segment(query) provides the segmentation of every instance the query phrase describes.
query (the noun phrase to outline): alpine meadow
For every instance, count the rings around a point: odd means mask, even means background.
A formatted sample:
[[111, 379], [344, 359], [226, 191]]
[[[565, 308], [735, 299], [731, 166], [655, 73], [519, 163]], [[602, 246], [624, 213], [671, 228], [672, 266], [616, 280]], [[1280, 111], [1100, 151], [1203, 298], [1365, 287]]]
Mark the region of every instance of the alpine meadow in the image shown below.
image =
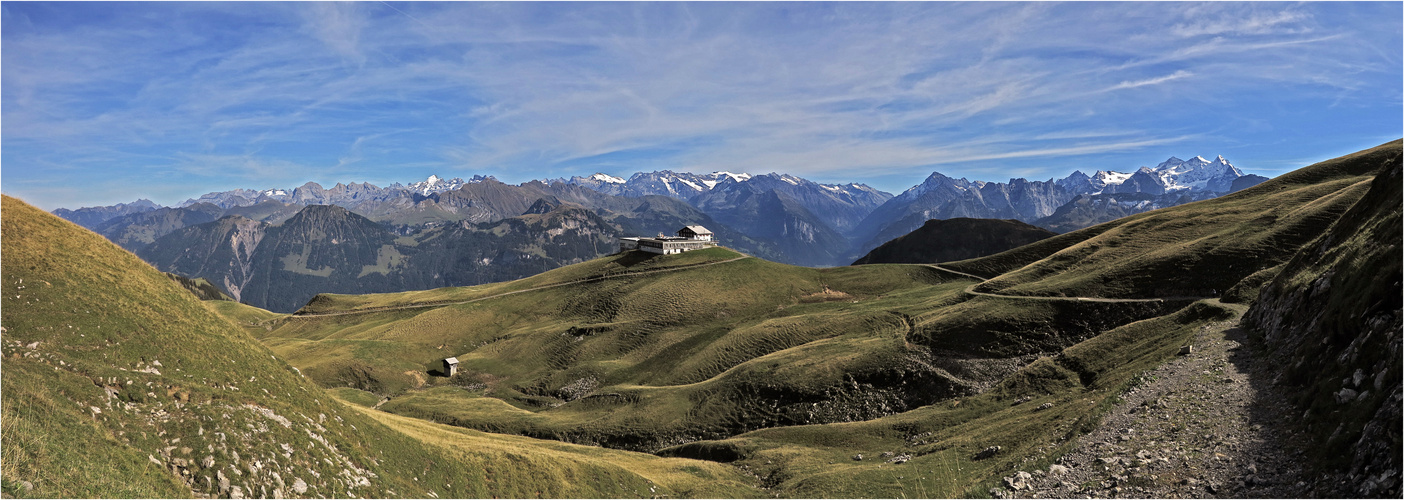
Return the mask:
[[1404, 480], [1404, 100], [1400, 3], [966, 3], [952, 2], [534, 3], [377, 2], [128, 3], [5, 2], [2, 13], [4, 195], [0, 204], [0, 497], [34, 498], [1399, 498]]

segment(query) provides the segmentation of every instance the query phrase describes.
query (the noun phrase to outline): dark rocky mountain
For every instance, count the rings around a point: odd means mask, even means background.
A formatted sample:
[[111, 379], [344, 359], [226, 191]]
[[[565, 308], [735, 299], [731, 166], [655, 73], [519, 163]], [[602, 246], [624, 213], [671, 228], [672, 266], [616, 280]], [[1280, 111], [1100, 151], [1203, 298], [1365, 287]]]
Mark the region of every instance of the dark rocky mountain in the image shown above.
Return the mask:
[[299, 187], [291, 189], [276, 188], [259, 190], [243, 189], [208, 193], [198, 198], [187, 200], [179, 205], [183, 207], [199, 203], [210, 203], [225, 209], [273, 201], [282, 203], [302, 205], [319, 204], [336, 205], [354, 209], [363, 203], [380, 202], [413, 195], [427, 196], [434, 193], [455, 190], [468, 183], [479, 182], [490, 177], [476, 176], [467, 181], [460, 178], [444, 179], [431, 175], [427, 180], [406, 185], [395, 183], [382, 188], [369, 183], [337, 184], [329, 189], [314, 182], [308, 182]]
[[1105, 193], [1077, 196], [1059, 208], [1051, 215], [1035, 221], [1035, 225], [1060, 233], [1068, 232], [1139, 213], [1178, 205], [1212, 197], [1203, 192], [1191, 193], [1167, 193], [1158, 195], [1147, 193]]
[[734, 196], [725, 198], [725, 205], [712, 205], [712, 211], [705, 210], [719, 222], [768, 245], [777, 253], [786, 256], [786, 263], [809, 266], [831, 266], [840, 261], [847, 247], [846, 239], [798, 201], [773, 189], [759, 192], [747, 189], [731, 192]]
[[[240, 189], [203, 195], [179, 207], [151, 209], [144, 203], [63, 211], [131, 250], [137, 250], [174, 231], [232, 214], [278, 226], [308, 205], [336, 205], [377, 223], [396, 236], [407, 236], [454, 223], [484, 224], [521, 216], [541, 200], [548, 200], [550, 210], [563, 203], [591, 210], [625, 234], [647, 228], [642, 234], [668, 233], [683, 225], [704, 224], [735, 249], [778, 262], [819, 266], [839, 265], [852, 261], [876, 246], [916, 229], [930, 219], [971, 218], [1012, 219], [1030, 222], [1048, 219], [1047, 226], [1062, 232], [1137, 212], [1219, 195], [1215, 190], [1253, 182], [1221, 157], [1211, 162], [1197, 156], [1188, 161], [1174, 158], [1132, 174], [1102, 171], [1090, 176], [1077, 171], [1062, 180], [1034, 181], [1018, 179], [997, 183], [953, 179], [938, 173], [896, 197], [861, 184], [822, 184], [784, 174], [753, 175], [724, 172], [697, 174], [662, 171], [636, 173], [627, 180], [602, 174], [551, 182], [536, 181], [509, 186], [491, 177], [443, 179], [436, 176], [407, 186], [397, 183], [383, 188], [367, 183], [337, 184], [327, 189], [312, 181], [294, 189]], [[678, 201], [672, 204], [639, 201], [656, 195]], [[655, 216], [641, 212], [640, 208], [666, 208], [666, 213]], [[1146, 203], [1141, 199], [1145, 193], [1161, 196]], [[238, 286], [243, 278], [231, 278], [230, 286]], [[1082, 196], [1072, 207], [1063, 206]]]
[[1230, 192], [1234, 192], [1251, 187], [1266, 181], [1270, 178], [1253, 174], [1247, 174], [1234, 180], [1230, 186]]
[[738, 200], [771, 191], [781, 194], [802, 206], [831, 229], [841, 234], [851, 231], [874, 209], [891, 198], [890, 194], [859, 184], [837, 185], [824, 185], [790, 175], [772, 173], [750, 177], [744, 181], [738, 181], [734, 178], [727, 178], [717, 183], [713, 188], [689, 199], [691, 203], [709, 214], [718, 215], [737, 206]]
[[140, 257], [163, 271], [209, 280], [241, 302], [276, 311], [291, 312], [320, 291], [329, 291], [370, 293], [406, 289], [401, 281], [373, 271], [394, 266], [398, 261], [394, 245], [396, 237], [387, 227], [340, 207], [311, 204], [280, 225], [276, 226], [238, 216], [229, 216], [210, 223], [197, 225], [173, 232], [137, 252]]
[[744, 182], [752, 177], [748, 174], [736, 174], [728, 172], [714, 172], [710, 174], [697, 174], [665, 170], [650, 172], [640, 172], [633, 174], [628, 180], [599, 173], [586, 177], [575, 176], [565, 181], [566, 184], [586, 187], [599, 192], [616, 196], [637, 197], [656, 195], [666, 196], [683, 200], [688, 200], [713, 188], [718, 184], [725, 181]]
[[[690, 215], [700, 215], [723, 235], [737, 237], [739, 243], [763, 250], [758, 244], [699, 213], [674, 210], [678, 217], [658, 217], [666, 211], [643, 206], [619, 213], [607, 212], [614, 220], [607, 220], [597, 212], [549, 196], [537, 199], [518, 216], [478, 224], [467, 220], [425, 228], [406, 236], [399, 236], [385, 223], [376, 222], [339, 206], [311, 204], [278, 226], [234, 215], [171, 232], [136, 253], [163, 271], [209, 280], [241, 302], [280, 312], [293, 312], [318, 293], [371, 293], [479, 284], [520, 278], [615, 252], [621, 226], [642, 229], [665, 227], [671, 233], [682, 220], [698, 221]], [[645, 199], [635, 203], [658, 205], [659, 199]], [[663, 203], [675, 203], [691, 209], [680, 201], [662, 198]]]
[[[914, 230], [928, 219], [961, 217], [1015, 219], [1030, 223], [1054, 216], [1056, 211], [1079, 196], [1091, 197], [1109, 194], [1147, 194], [1159, 197], [1154, 208], [1161, 208], [1169, 203], [1193, 201], [1215, 197], [1231, 192], [1235, 181], [1244, 177], [1243, 173], [1221, 156], [1211, 161], [1197, 156], [1187, 160], [1172, 157], [1154, 167], [1143, 167], [1130, 174], [1111, 171], [1098, 171], [1090, 176], [1077, 170], [1064, 179], [1041, 181], [1012, 179], [1007, 183], [974, 182], [933, 173], [926, 181], [885, 202], [866, 217], [852, 236], [855, 256], [875, 247], [888, 238]], [[1060, 231], [1077, 229], [1137, 212], [1122, 203], [1123, 198], [1107, 195], [1096, 202], [1085, 201], [1073, 210], [1078, 216], [1060, 218], [1054, 222]], [[1240, 180], [1242, 187], [1257, 182]]]
[[[269, 227], [253, 251], [250, 265], [252, 274], [238, 296], [241, 301], [258, 306], [262, 304], [273, 310], [287, 311], [305, 303], [318, 291], [342, 290], [366, 293], [406, 289], [402, 284], [389, 275], [371, 272], [379, 266], [393, 266], [395, 235], [384, 226], [341, 207], [329, 205], [309, 205], [279, 226]], [[196, 276], [220, 282], [209, 276]]]
[[149, 200], [143, 198], [131, 203], [121, 203], [110, 206], [85, 207], [74, 210], [62, 208], [54, 210], [53, 214], [77, 224], [85, 228], [92, 230], [104, 222], [117, 217], [155, 210], [162, 207]]
[[184, 227], [209, 222], [219, 218], [223, 213], [222, 209], [212, 204], [202, 203], [178, 208], [163, 208], [129, 214], [104, 221], [92, 229], [120, 246], [134, 252], [161, 237]]
[[1009, 183], [972, 182], [965, 179], [954, 179], [934, 172], [927, 180], [879, 206], [859, 225], [862, 229], [854, 233], [854, 241], [858, 243], [855, 253], [863, 253], [898, 235], [908, 233], [931, 219], [977, 218], [1031, 221], [1050, 215], [1059, 207], [1071, 200], [1076, 194], [1053, 181], [1029, 181], [1025, 179], [1011, 179]]
[[1328, 475], [1316, 482], [1313, 497], [1396, 498], [1400, 496], [1401, 440], [1401, 413], [1404, 397], [1401, 393], [1402, 343], [1401, 266], [1404, 260], [1401, 208], [1403, 204], [1400, 148], [1397, 142], [1346, 157], [1350, 161], [1384, 165], [1365, 195], [1321, 236], [1298, 252], [1261, 291], [1242, 321], [1281, 369], [1278, 380], [1301, 416], [1296, 421], [1305, 432], [1304, 449], [1312, 450], [1311, 461], [1323, 464]]
[[266, 223], [235, 215], [222, 217], [214, 222], [183, 228], [158, 239], [150, 245], [137, 251], [138, 256], [162, 270], [186, 276], [200, 277], [208, 280], [238, 300], [242, 299], [245, 290], [254, 279], [254, 254], [271, 226]]
[[523, 215], [493, 222], [476, 224], [465, 221], [427, 231], [414, 237], [415, 245], [397, 247], [406, 257], [401, 267], [383, 270], [386, 275], [398, 275], [412, 290], [507, 281], [537, 274], [566, 265], [577, 263], [615, 252], [621, 235], [617, 228], [592, 211], [578, 206], [542, 199]]
[[272, 200], [264, 200], [253, 205], [235, 206], [225, 209], [211, 203], [200, 203], [179, 207], [166, 207], [109, 219], [92, 229], [110, 240], [134, 252], [152, 243], [161, 237], [184, 228], [209, 222], [228, 215], [234, 215], [278, 225], [295, 214], [304, 206], [283, 203]]
[[992, 255], [1057, 235], [1057, 233], [1013, 219], [988, 219], [957, 218], [945, 220], [935, 219], [926, 221], [923, 226], [912, 232], [887, 242], [856, 261], [852, 265], [884, 263], [935, 263], [962, 260]]

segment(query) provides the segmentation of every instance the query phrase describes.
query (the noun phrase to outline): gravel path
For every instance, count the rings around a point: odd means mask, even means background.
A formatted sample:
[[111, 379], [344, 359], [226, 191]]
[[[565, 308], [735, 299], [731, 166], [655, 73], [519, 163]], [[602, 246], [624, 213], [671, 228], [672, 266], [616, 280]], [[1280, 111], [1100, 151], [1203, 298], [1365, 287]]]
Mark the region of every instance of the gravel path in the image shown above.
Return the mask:
[[1283, 424], [1295, 414], [1271, 383], [1269, 367], [1248, 352], [1246, 335], [1233, 320], [1205, 326], [1194, 336], [1192, 353], [1181, 356], [1142, 376], [1143, 383], [1122, 396], [1124, 402], [1112, 409], [1098, 429], [1080, 438], [1075, 448], [1047, 469], [1018, 471], [1003, 481], [1005, 487], [991, 491], [998, 496], [1024, 498], [1139, 498], [1228, 497], [1293, 498], [1309, 495], [1310, 485], [1297, 481], [1302, 476], [1300, 452], [1287, 445], [1298, 441]]

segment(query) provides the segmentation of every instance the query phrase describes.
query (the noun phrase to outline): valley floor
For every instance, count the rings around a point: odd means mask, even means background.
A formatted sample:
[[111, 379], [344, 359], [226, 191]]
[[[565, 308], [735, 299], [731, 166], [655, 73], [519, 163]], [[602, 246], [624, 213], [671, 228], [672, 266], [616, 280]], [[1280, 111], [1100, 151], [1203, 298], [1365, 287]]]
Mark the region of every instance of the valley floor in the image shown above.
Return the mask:
[[1331, 485], [1303, 483], [1302, 451], [1293, 444], [1305, 442], [1288, 423], [1296, 415], [1273, 382], [1269, 363], [1255, 354], [1245, 333], [1234, 320], [1203, 326], [1193, 339], [1193, 351], [1142, 375], [1141, 384], [1125, 394], [1096, 430], [1081, 437], [1076, 447], [1047, 469], [1017, 471], [992, 493], [1000, 497], [1035, 498], [1185, 498], [1222, 497], [1291, 498], [1330, 495]]

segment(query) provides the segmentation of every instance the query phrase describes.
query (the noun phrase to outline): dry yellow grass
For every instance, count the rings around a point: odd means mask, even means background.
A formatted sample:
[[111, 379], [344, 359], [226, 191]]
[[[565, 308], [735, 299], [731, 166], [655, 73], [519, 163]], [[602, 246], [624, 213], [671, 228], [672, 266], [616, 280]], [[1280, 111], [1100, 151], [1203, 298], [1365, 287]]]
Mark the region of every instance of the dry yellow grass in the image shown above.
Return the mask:
[[[648, 454], [616, 450], [508, 435], [494, 434], [429, 422], [423, 420], [391, 414], [352, 404], [348, 406], [385, 425], [420, 441], [460, 456], [473, 456], [477, 460], [526, 460], [538, 464], [541, 470], [558, 471], [561, 464], [594, 466], [603, 470], [618, 469], [620, 474], [635, 474], [647, 480], [651, 487], [648, 491], [639, 491], [640, 496], [727, 497], [758, 497], [761, 492], [753, 487], [754, 480], [733, 467], [713, 462], [676, 458], [664, 458]], [[567, 489], [554, 496], [577, 497], [589, 491]], [[551, 472], [565, 476], [569, 471]], [[563, 476], [558, 482], [568, 483]]]

